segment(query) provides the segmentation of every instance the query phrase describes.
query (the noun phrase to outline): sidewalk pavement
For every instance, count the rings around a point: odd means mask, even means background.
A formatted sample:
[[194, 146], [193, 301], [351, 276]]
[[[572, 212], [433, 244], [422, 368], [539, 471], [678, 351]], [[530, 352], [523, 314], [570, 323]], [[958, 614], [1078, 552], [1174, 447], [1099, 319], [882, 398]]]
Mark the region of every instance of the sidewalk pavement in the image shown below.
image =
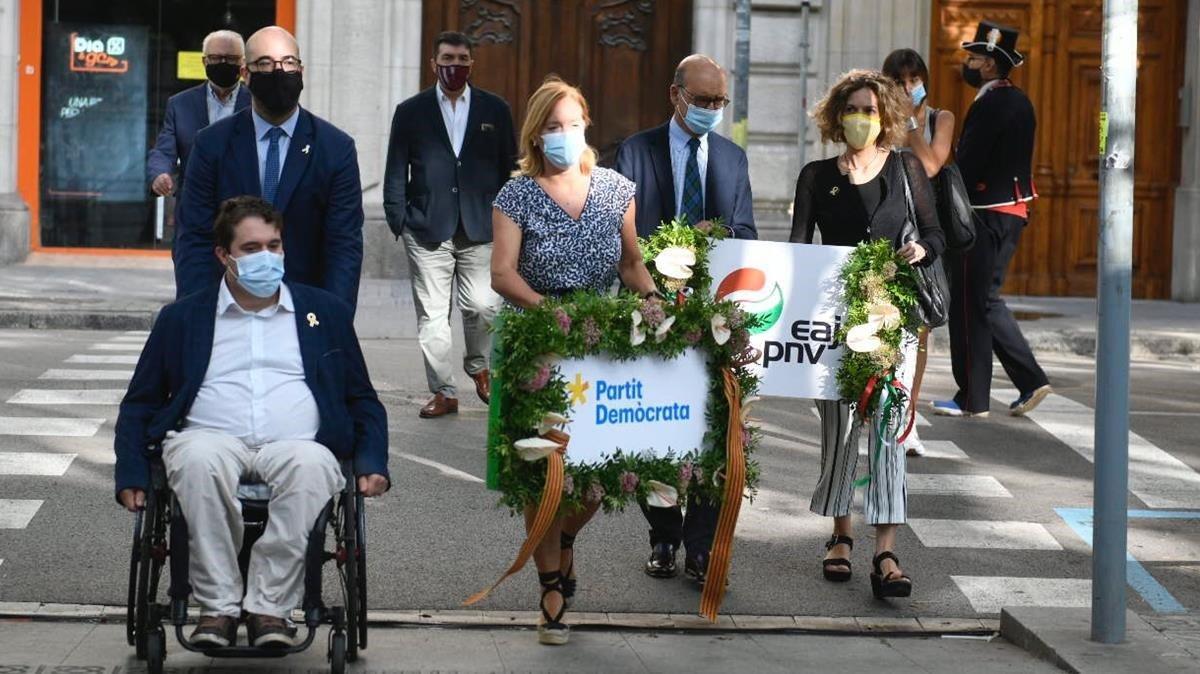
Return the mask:
[[[112, 258], [34, 253], [23, 263], [0, 268], [0, 328], [113, 329], [125, 330], [148, 329], [158, 309], [175, 297], [171, 261], [163, 258]], [[1038, 352], [1092, 357], [1095, 353], [1096, 303], [1092, 298], [1009, 297], [1008, 302], [1033, 348]], [[1200, 362], [1200, 303], [1138, 300], [1132, 304], [1132, 354], [1135, 359], [1167, 359]], [[361, 339], [416, 338], [414, 311], [408, 279], [362, 279], [356, 324]], [[935, 353], [948, 352], [948, 335], [945, 327], [934, 330], [930, 346]]]

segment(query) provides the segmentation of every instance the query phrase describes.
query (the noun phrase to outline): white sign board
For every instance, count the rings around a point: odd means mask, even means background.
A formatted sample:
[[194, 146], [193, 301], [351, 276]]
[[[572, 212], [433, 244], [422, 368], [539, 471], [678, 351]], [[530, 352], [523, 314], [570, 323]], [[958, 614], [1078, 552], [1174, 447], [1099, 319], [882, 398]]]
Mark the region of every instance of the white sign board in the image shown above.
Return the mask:
[[762, 353], [755, 368], [762, 379], [759, 392], [765, 395], [814, 399], [839, 399], [835, 376], [846, 347], [836, 341], [835, 335], [845, 316], [839, 271], [854, 248], [846, 247], [728, 239], [717, 243], [710, 255], [709, 265], [715, 298], [736, 301], [745, 312], [759, 317], [760, 324], [751, 335], [751, 344]]
[[611, 456], [619, 450], [628, 455], [664, 456], [672, 451], [676, 456], [701, 448], [707, 427], [705, 416], [710, 380], [704, 355], [696, 349], [689, 349], [675, 359], [642, 358], [622, 362], [598, 355], [559, 362], [560, 370], [567, 383], [570, 408], [567, 414], [571, 421], [566, 428], [571, 437], [568, 449], [568, 462], [575, 464], [594, 463]]

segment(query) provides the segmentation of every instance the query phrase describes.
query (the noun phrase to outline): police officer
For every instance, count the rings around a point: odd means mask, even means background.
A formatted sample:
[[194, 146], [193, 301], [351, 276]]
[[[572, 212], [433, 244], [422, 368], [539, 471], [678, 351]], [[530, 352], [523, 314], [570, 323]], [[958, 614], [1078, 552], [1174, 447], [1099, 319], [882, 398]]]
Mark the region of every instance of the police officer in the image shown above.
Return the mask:
[[986, 416], [989, 410], [993, 352], [1020, 393], [1009, 406], [1010, 415], [1022, 415], [1032, 410], [1052, 391], [1045, 373], [1038, 364], [1013, 315], [999, 294], [1008, 268], [1028, 220], [1028, 203], [1037, 196], [1030, 173], [1036, 124], [1034, 109], [1028, 97], [1008, 79], [1010, 71], [1023, 63], [1024, 58], [1016, 49], [1017, 29], [982, 20], [973, 41], [961, 45], [969, 53], [962, 70], [964, 82], [979, 90], [966, 116], [956, 155], [977, 219], [977, 239], [972, 249], [951, 258], [948, 265], [951, 275], [951, 312], [949, 326], [953, 372], [958, 388], [953, 400], [933, 402], [934, 413], [947, 416]]

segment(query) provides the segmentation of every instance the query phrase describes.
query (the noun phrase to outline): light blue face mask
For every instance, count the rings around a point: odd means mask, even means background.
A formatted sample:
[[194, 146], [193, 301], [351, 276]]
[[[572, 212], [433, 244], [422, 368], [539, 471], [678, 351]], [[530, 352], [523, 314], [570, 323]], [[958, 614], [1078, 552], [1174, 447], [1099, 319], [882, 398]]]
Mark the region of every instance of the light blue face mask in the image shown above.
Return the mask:
[[723, 118], [723, 109], [711, 109], [698, 107], [693, 104], [689, 104], [685, 115], [684, 120], [690, 130], [698, 136], [703, 136], [715, 129], [721, 122]]
[[567, 131], [542, 134], [543, 153], [548, 161], [560, 169], [568, 169], [578, 164], [587, 146], [584, 129], [572, 129]]
[[274, 295], [278, 290], [284, 274], [284, 260], [283, 255], [264, 250], [255, 253], [231, 259], [235, 260], [237, 271], [237, 282], [248, 292], [256, 297], [265, 299]]
[[927, 96], [927, 92], [924, 83], [920, 82], [910, 93], [914, 107], [920, 106]]

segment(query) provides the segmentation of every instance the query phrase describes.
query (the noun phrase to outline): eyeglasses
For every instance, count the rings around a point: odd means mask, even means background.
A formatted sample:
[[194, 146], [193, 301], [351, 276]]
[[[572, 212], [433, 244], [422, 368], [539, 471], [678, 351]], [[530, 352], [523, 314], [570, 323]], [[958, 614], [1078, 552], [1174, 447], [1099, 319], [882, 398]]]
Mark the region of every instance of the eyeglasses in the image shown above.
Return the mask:
[[266, 72], [281, 69], [285, 72], [298, 72], [302, 66], [302, 60], [293, 56], [287, 56], [281, 59], [272, 59], [269, 57], [262, 57], [250, 63], [248, 69], [253, 72]]
[[212, 65], [221, 64], [240, 65], [243, 59], [243, 57], [239, 55], [206, 55], [203, 57], [205, 63]]
[[681, 85], [679, 85], [679, 90], [687, 95], [691, 99], [690, 103], [699, 107], [713, 110], [726, 108], [731, 102], [730, 99], [724, 96], [714, 97], [701, 97], [697, 96]]

